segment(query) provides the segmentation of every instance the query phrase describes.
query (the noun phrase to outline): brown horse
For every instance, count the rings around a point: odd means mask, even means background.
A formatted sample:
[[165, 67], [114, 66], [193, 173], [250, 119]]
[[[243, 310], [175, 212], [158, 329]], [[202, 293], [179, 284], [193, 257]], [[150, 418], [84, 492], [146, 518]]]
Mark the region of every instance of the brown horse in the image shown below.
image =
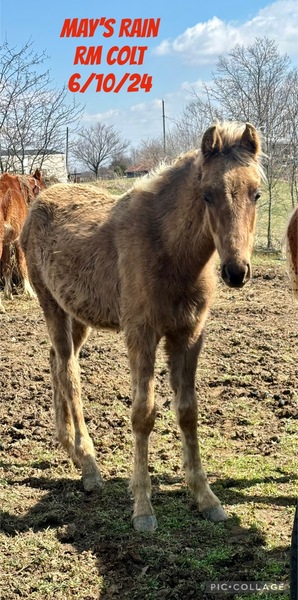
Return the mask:
[[[28, 207], [44, 186], [40, 172], [37, 169], [33, 175], [14, 175], [7, 173], [3, 174], [0, 178], [0, 258], [2, 262], [2, 270], [4, 278], [4, 297], [8, 299], [12, 299], [12, 286], [11, 282], [12, 274], [12, 266], [10, 250], [10, 245], [14, 243], [17, 264], [24, 291], [28, 296], [33, 296], [34, 294], [28, 279], [27, 269], [24, 255], [19, 243], [19, 236], [28, 212]], [[4, 312], [4, 308], [0, 300], [0, 312]]]
[[286, 234], [286, 253], [287, 261], [291, 284], [292, 289], [294, 294], [297, 299], [298, 297], [298, 207], [297, 205], [291, 216], [287, 227]]
[[150, 499], [151, 487], [148, 469], [148, 444], [155, 418], [154, 387], [154, 367], [157, 344], [164, 337], [178, 421], [182, 433], [186, 479], [195, 497], [198, 508], [205, 518], [215, 521], [224, 520], [228, 517], [210, 488], [201, 463], [197, 435], [197, 403], [195, 391], [195, 377], [198, 357], [202, 346], [204, 328], [216, 281], [214, 259], [216, 248], [221, 258], [221, 275], [227, 286], [240, 289], [251, 277], [250, 261], [254, 237], [256, 202], [260, 195], [261, 176], [259, 135], [250, 123], [245, 126], [224, 123], [212, 126], [203, 135], [201, 149], [189, 152], [150, 176], [139, 181], [116, 202], [94, 187], [81, 185], [56, 185], [43, 192], [31, 208], [21, 236], [21, 243], [27, 259], [30, 277], [45, 315], [51, 341], [50, 360], [58, 439], [82, 471], [83, 484], [86, 490], [92, 490], [102, 485], [100, 472], [95, 461], [94, 449], [85, 424], [81, 400], [78, 355], [90, 327], [122, 328], [125, 334], [131, 370], [133, 403], [132, 412], [132, 425], [135, 436], [135, 454], [131, 488], [134, 498], [133, 526], [138, 530], [154, 530], [157, 525]]

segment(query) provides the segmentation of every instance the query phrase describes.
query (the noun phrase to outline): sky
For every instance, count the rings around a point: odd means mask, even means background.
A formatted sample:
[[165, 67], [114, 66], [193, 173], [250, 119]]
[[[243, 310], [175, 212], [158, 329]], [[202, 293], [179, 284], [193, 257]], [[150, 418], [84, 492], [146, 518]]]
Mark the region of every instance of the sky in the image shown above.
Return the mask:
[[[298, 0], [278, 0], [274, 2], [263, 0], [252, 0], [248, 2], [217, 0], [182, 0], [151, 0], [147, 2], [132, 0], [95, 1], [57, 0], [41, 3], [34, 0], [18, 1], [0, 0], [0, 42], [7, 40], [10, 45], [19, 47], [31, 39], [37, 52], [45, 51], [48, 58], [46, 65], [50, 69], [53, 87], [61, 88], [65, 84], [85, 88], [89, 77], [93, 76], [85, 92], [69, 91], [69, 100], [83, 107], [82, 125], [87, 126], [98, 121], [114, 127], [136, 148], [142, 141], [162, 136], [162, 99], [164, 100], [166, 131], [177, 121], [183, 110], [192, 99], [192, 90], [199, 91], [202, 82], [209, 82], [219, 56], [227, 52], [237, 43], [246, 45], [253, 43], [255, 38], [266, 36], [277, 41], [280, 53], [287, 53], [296, 65], [298, 61]], [[156, 36], [140, 37], [140, 26], [146, 29], [146, 19], [150, 19]], [[61, 35], [66, 18], [73, 26], [73, 32], [80, 34], [76, 37]], [[92, 45], [96, 53], [98, 64], [85, 64], [88, 50]], [[97, 18], [99, 23], [91, 36], [91, 28]], [[91, 58], [94, 51], [88, 51]]]

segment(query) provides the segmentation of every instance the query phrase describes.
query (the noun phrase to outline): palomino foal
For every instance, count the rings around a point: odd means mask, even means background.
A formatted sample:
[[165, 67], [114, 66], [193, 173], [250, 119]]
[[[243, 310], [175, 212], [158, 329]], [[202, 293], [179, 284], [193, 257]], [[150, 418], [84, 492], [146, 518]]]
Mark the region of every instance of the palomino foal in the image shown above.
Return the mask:
[[133, 522], [136, 530], [154, 530], [157, 524], [150, 499], [151, 487], [148, 469], [148, 442], [155, 418], [154, 387], [154, 364], [157, 345], [164, 337], [177, 416], [182, 435], [186, 478], [202, 515], [213, 521], [221, 521], [227, 518], [219, 500], [211, 490], [201, 463], [197, 435], [197, 403], [195, 391], [195, 377], [198, 357], [202, 346], [203, 332], [216, 281], [213, 258], [217, 249], [220, 256], [222, 278], [229, 287], [241, 288], [251, 277], [250, 259], [253, 245], [256, 206], [261, 178], [259, 137], [254, 127], [223, 123], [212, 126], [204, 134], [200, 150], [190, 152], [178, 158], [173, 165], [164, 167], [150, 177], [140, 180], [116, 202], [94, 187], [81, 185], [56, 185], [43, 192], [31, 208], [21, 238], [27, 261], [31, 280], [44, 313], [52, 343], [50, 359], [57, 428], [59, 440], [82, 471], [83, 484], [86, 490], [92, 490], [102, 485], [101, 475], [95, 460], [94, 449], [85, 424], [81, 401], [78, 355], [90, 327], [120, 327], [124, 330], [131, 370], [133, 403], [132, 410], [132, 425], [135, 437], [135, 455], [131, 487], [134, 498]]

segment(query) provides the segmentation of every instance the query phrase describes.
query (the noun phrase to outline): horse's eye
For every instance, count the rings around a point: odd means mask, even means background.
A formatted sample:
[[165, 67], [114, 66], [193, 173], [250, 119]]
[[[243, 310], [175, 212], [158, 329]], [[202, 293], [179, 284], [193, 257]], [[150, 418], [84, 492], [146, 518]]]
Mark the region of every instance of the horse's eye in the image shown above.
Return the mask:
[[261, 196], [261, 191], [259, 190], [255, 193], [254, 198], [255, 199], [253, 200], [258, 201]]
[[207, 194], [206, 194], [204, 196], [204, 201], [209, 204], [212, 204], [212, 200], [211, 195]]

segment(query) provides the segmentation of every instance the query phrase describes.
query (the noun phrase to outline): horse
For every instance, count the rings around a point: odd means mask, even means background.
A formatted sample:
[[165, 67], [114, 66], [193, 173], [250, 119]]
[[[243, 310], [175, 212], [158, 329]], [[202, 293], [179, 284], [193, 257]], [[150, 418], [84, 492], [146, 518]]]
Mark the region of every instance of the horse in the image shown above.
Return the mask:
[[198, 410], [195, 389], [196, 368], [203, 342], [204, 330], [216, 285], [216, 249], [221, 259], [221, 278], [230, 288], [242, 288], [251, 277], [251, 256], [253, 248], [257, 203], [263, 174], [260, 136], [252, 124], [217, 123], [207, 129], [203, 135], [200, 149], [190, 151], [138, 181], [117, 200], [86, 184], [58, 184], [42, 192], [31, 208], [21, 234], [21, 244], [26, 257], [31, 281], [44, 314], [51, 342], [50, 366], [58, 439], [75, 463], [81, 468], [83, 486], [87, 492], [102, 487], [102, 477], [96, 462], [93, 444], [86, 427], [81, 400], [78, 356], [91, 328], [123, 329], [130, 365], [133, 403], [131, 417], [135, 442], [133, 471], [130, 486], [134, 500], [133, 524], [136, 531], [154, 531], [158, 524], [151, 502], [151, 483], [148, 470], [148, 445], [156, 414], [154, 395], [154, 368], [156, 348], [160, 340], [164, 339], [177, 418], [182, 437], [186, 480], [195, 498], [199, 513], [206, 519], [214, 522], [227, 520], [227, 514], [211, 489], [201, 462], [197, 433]]
[[293, 211], [291, 215], [287, 226], [285, 238], [286, 257], [290, 279], [291, 287], [293, 291], [294, 296], [298, 299], [298, 204]]
[[[0, 258], [2, 262], [2, 270], [4, 278], [4, 297], [8, 299], [12, 299], [12, 267], [10, 246], [13, 242], [15, 249], [15, 254], [20, 277], [23, 285], [24, 293], [32, 297], [35, 295], [29, 282], [26, 264], [24, 255], [19, 243], [19, 236], [26, 217], [28, 212], [28, 207], [45, 186], [39, 170], [37, 169], [33, 175], [13, 175], [5, 172], [0, 178]], [[0, 300], [0, 312], [5, 312], [4, 308]]]
[[43, 178], [39, 169], [36, 169], [34, 174], [26, 174], [28, 175], [20, 174], [16, 175], [20, 185], [21, 191], [26, 200], [29, 207], [33, 201], [38, 195], [42, 189], [46, 187], [45, 179]]

